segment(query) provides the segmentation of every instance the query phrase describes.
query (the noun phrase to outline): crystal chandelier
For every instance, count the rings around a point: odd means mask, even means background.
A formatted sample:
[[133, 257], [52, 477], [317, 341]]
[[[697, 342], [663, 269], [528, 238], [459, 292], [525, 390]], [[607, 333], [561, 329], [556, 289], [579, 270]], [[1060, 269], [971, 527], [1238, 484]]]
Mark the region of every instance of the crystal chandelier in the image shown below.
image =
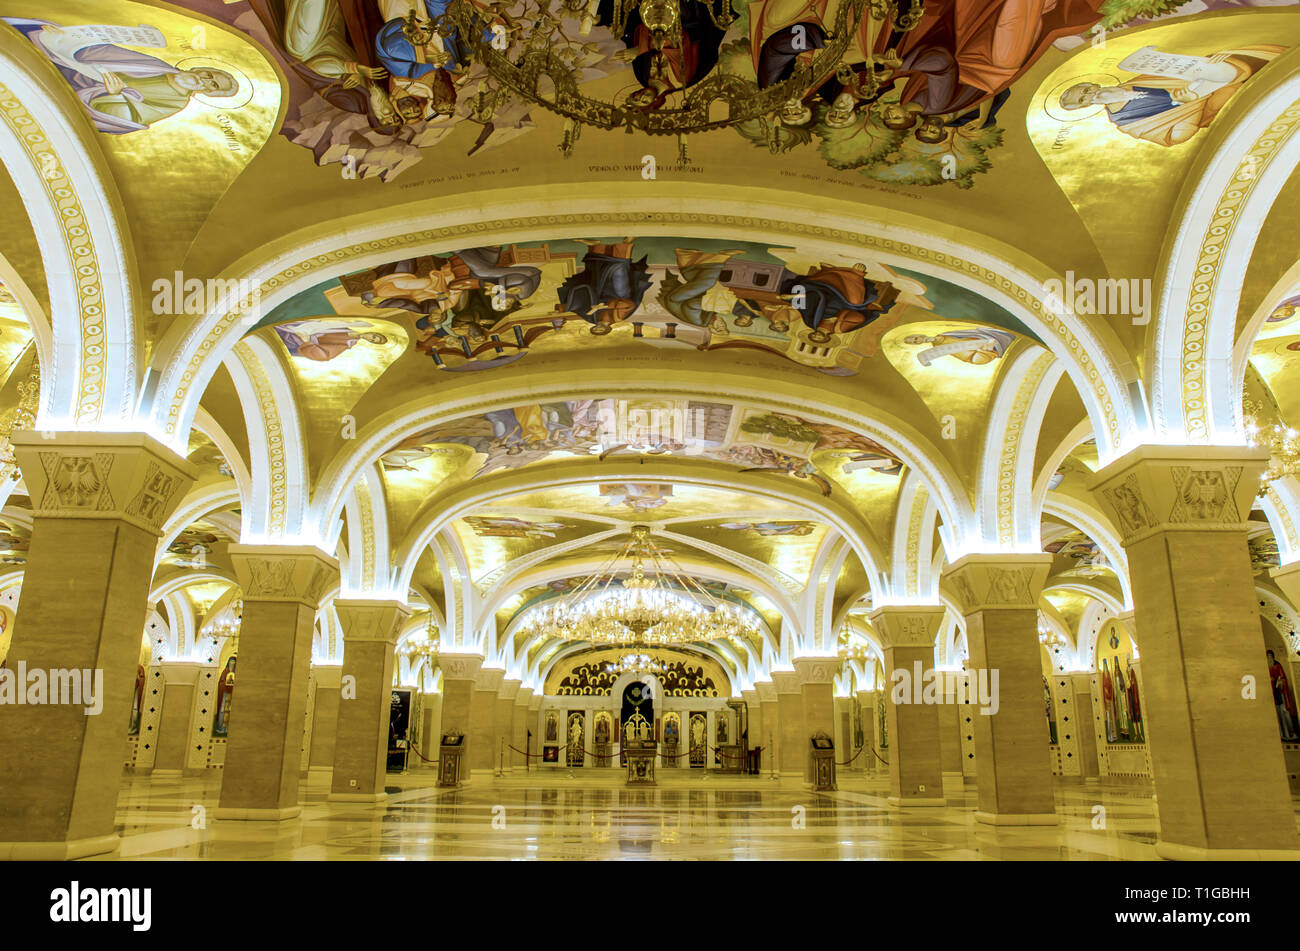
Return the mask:
[[414, 636], [408, 640], [404, 648], [404, 652], [414, 667], [419, 660], [425, 660], [432, 664], [437, 657], [440, 644], [440, 633], [434, 622], [432, 612], [430, 612], [427, 629], [418, 636]]
[[11, 438], [14, 431], [34, 428], [39, 406], [40, 380], [40, 364], [35, 360], [25, 381], [19, 383], [17, 387], [18, 401], [17, 405], [0, 414], [0, 467], [9, 467], [9, 477], [14, 481], [19, 481], [22, 477], [12, 445]]
[[215, 641], [226, 638], [238, 637], [242, 622], [242, 600], [234, 600], [228, 608], [223, 610], [207, 621], [201, 629], [200, 634], [205, 637], [210, 637]]
[[849, 626], [847, 624], [841, 627], [837, 639], [837, 655], [841, 661], [861, 661], [869, 659], [872, 655], [868, 647], [860, 642], [856, 642], [852, 639]]
[[[851, 45], [867, 21], [871, 37], [888, 30], [895, 37], [918, 26], [924, 13], [924, 0], [846, 0], [838, 6], [833, 22], [820, 23], [825, 42], [811, 44], [794, 60], [787, 76], [764, 87], [713, 67], [704, 76], [674, 77], [697, 46], [717, 47], [737, 17], [731, 0], [562, 0], [554, 12], [549, 0], [526, 0], [523, 15], [508, 15], [503, 4], [471, 0], [451, 0], [446, 13], [429, 23], [410, 13], [403, 34], [417, 49], [452, 46], [460, 52], [463, 67], [479, 63], [490, 77], [474, 104], [475, 119], [484, 123], [514, 98], [545, 108], [565, 119], [560, 147], [565, 156], [570, 155], [583, 126], [679, 137], [679, 162], [686, 163], [685, 135], [752, 122], [767, 122], [795, 107], [834, 78], [857, 100], [872, 104], [883, 84], [877, 70], [888, 76], [901, 63], [891, 51], [874, 58], [871, 50], [852, 51]], [[579, 92], [581, 65], [596, 21], [625, 45], [641, 87], [627, 96], [602, 98]]]
[[1272, 482], [1286, 476], [1300, 474], [1300, 433], [1278, 421], [1269, 426], [1260, 425], [1260, 420], [1265, 416], [1263, 404], [1246, 396], [1243, 401], [1244, 427], [1248, 445], [1252, 447], [1267, 447], [1270, 452], [1270, 460], [1267, 468], [1261, 476], [1257, 497], [1265, 497]]
[[1044, 615], [1040, 612], [1038, 616], [1037, 624], [1038, 642], [1050, 650], [1063, 644], [1059, 634], [1049, 623]]
[[626, 673], [638, 674], [643, 673], [663, 673], [668, 669], [666, 664], [645, 653], [626, 654], [616, 662], [607, 664], [604, 670], [614, 678]]
[[[753, 637], [759, 632], [754, 617], [732, 604], [718, 600], [652, 542], [648, 526], [636, 525], [631, 530], [632, 539], [596, 572], [582, 580], [572, 591], [534, 609], [521, 629], [525, 636], [549, 637], [634, 647], [704, 641], [733, 637]], [[617, 584], [619, 562], [630, 562], [625, 581]]]

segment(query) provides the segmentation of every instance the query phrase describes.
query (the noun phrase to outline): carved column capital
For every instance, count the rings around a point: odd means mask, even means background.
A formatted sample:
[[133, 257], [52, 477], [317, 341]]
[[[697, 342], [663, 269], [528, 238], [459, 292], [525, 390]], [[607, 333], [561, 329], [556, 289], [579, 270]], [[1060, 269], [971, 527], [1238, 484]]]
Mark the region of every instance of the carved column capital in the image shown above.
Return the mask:
[[888, 605], [875, 609], [868, 616], [880, 639], [882, 647], [886, 649], [897, 647], [934, 647], [946, 610], [943, 605]]
[[310, 667], [318, 689], [340, 689], [342, 680], [342, 666], [337, 664], [321, 664]]
[[254, 545], [232, 544], [228, 549], [245, 602], [296, 602], [315, 610], [319, 609], [324, 598], [339, 582], [339, 565], [335, 558], [312, 546], [265, 544]]
[[480, 666], [474, 677], [476, 690], [496, 693], [500, 691], [505, 677], [505, 670], [501, 668], [484, 667]]
[[440, 652], [438, 658], [439, 667], [443, 674], [444, 681], [450, 680], [457, 681], [474, 681], [484, 660], [483, 656], [476, 654], [461, 654]]
[[775, 701], [777, 692], [776, 685], [768, 680], [763, 682], [756, 682], [755, 689], [761, 702]]
[[205, 669], [204, 665], [196, 661], [163, 661], [158, 664], [165, 684], [193, 685], [197, 683], [200, 672]]
[[837, 657], [804, 657], [793, 659], [796, 675], [800, 686], [807, 684], [828, 684], [833, 681], [839, 670], [840, 663]]
[[940, 583], [945, 593], [964, 615], [991, 608], [1037, 609], [1040, 595], [1051, 568], [1053, 558], [1052, 554], [998, 553], [967, 554], [948, 566], [942, 573]]
[[1089, 488], [1120, 532], [1125, 548], [1160, 531], [1243, 531], [1259, 484], [1259, 477], [1269, 461], [1267, 449], [1213, 446], [1140, 446], [1098, 471]]
[[516, 697], [519, 693], [523, 682], [519, 679], [503, 678], [498, 693], [498, 698], [508, 700], [513, 703]]
[[773, 670], [771, 674], [776, 694], [796, 694], [800, 692], [800, 686], [797, 671], [781, 671]]
[[197, 468], [148, 435], [141, 433], [66, 432], [43, 435], [28, 431], [13, 432], [11, 440], [37, 518], [120, 519], [160, 537], [164, 525], [197, 477]]
[[336, 599], [334, 605], [343, 629], [345, 646], [348, 642], [380, 641], [395, 645], [400, 635], [401, 628], [411, 613], [410, 607], [396, 600]]

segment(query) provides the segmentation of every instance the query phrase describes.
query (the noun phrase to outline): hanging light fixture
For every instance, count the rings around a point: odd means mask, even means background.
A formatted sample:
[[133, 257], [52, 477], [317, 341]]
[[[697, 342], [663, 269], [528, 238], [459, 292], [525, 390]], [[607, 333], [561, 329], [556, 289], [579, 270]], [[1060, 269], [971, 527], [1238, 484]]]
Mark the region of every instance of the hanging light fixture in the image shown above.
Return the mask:
[[408, 657], [413, 668], [419, 660], [427, 660], [431, 666], [437, 657], [440, 645], [440, 633], [434, 622], [433, 614], [430, 611], [426, 630], [417, 637], [409, 638], [404, 647], [404, 652]]
[[[572, 591], [532, 610], [521, 631], [527, 636], [549, 637], [634, 647], [756, 636], [759, 628], [751, 613], [719, 599], [688, 574], [651, 540], [648, 526], [638, 525], [632, 527], [630, 541], [596, 572], [583, 579]], [[630, 567], [620, 570], [620, 562], [628, 563]], [[620, 584], [619, 575], [627, 575]]]
[[1037, 616], [1037, 627], [1039, 643], [1043, 645], [1049, 650], [1057, 647], [1062, 646], [1063, 642], [1056, 630], [1052, 627], [1043, 613], [1039, 612]]
[[629, 654], [625, 655], [616, 662], [607, 664], [605, 668], [606, 672], [615, 678], [625, 673], [639, 674], [646, 673], [663, 673], [667, 671], [667, 664], [654, 658], [650, 655], [643, 653]]
[[[679, 162], [686, 163], [685, 136], [746, 123], [780, 122], [778, 117], [804, 108], [804, 100], [834, 78], [865, 109], [881, 110], [877, 94], [901, 64], [892, 48], [881, 54], [850, 47], [868, 23], [868, 35], [898, 37], [918, 26], [924, 14], [924, 0], [847, 0], [838, 6], [832, 22], [809, 22], [825, 35], [820, 46], [811, 42], [792, 65], [788, 76], [765, 87], [715, 68], [702, 76], [677, 76], [695, 43], [717, 43], [738, 18], [731, 0], [613, 0], [611, 5], [592, 0], [562, 0], [554, 12], [548, 0], [532, 0], [521, 15], [507, 13], [505, 4], [468, 0], [451, 0], [446, 13], [429, 23], [411, 12], [402, 32], [410, 42], [435, 58], [450, 40], [461, 57], [460, 69], [478, 64], [489, 74], [473, 105], [476, 121], [490, 122], [497, 111], [516, 99], [547, 109], [564, 119], [560, 149], [569, 156], [584, 126], [679, 137]], [[598, 21], [635, 56], [640, 87], [627, 96], [604, 98], [578, 91], [584, 64], [593, 46], [588, 37]]]
[[242, 623], [242, 600], [237, 599], [224, 609], [206, 621], [200, 631], [201, 636], [210, 637], [215, 641], [231, 637], [238, 638]]
[[1271, 483], [1279, 479], [1300, 474], [1300, 433], [1276, 419], [1272, 426], [1260, 423], [1266, 416], [1263, 404], [1246, 396], [1243, 400], [1244, 427], [1248, 445], [1252, 447], [1267, 447], [1271, 454], [1268, 466], [1261, 475], [1257, 497], [1263, 497], [1268, 493]]
[[17, 387], [18, 400], [17, 405], [6, 410], [0, 416], [0, 467], [8, 467], [10, 479], [18, 482], [22, 477], [11, 442], [12, 435], [14, 431], [31, 429], [35, 426], [39, 405], [40, 381], [40, 367], [38, 361], [33, 361], [31, 369], [25, 381], [19, 383]]

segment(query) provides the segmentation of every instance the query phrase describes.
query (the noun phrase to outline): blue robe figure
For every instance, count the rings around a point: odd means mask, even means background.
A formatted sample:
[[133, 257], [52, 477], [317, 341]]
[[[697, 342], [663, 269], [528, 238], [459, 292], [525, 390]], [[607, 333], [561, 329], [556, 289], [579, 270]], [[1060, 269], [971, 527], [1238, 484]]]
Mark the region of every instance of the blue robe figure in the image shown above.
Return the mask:
[[1134, 91], [1142, 93], [1142, 97], [1127, 101], [1119, 111], [1109, 112], [1109, 117], [1118, 125], [1124, 125], [1168, 111], [1178, 105], [1173, 99], [1168, 90], [1147, 87], [1135, 86]]
[[630, 317], [640, 305], [651, 284], [645, 257], [638, 261], [631, 261], [632, 243], [609, 244], [592, 243], [584, 256], [582, 270], [568, 277], [557, 290], [560, 310], [575, 314], [593, 324], [592, 333], [599, 334], [609, 333], [612, 324]]
[[[420, 79], [436, 69], [446, 69], [457, 73], [466, 66], [467, 58], [457, 31], [446, 37], [441, 37], [443, 48], [450, 58], [446, 63], [438, 64], [427, 62], [427, 53], [423, 50], [418, 50], [404, 32], [406, 21], [394, 18], [385, 23], [375, 36], [375, 47], [378, 60], [393, 77], [408, 79]], [[422, 25], [429, 30], [448, 10], [451, 0], [425, 0], [425, 7], [430, 25]], [[491, 42], [494, 33], [489, 29], [484, 29], [483, 42]]]

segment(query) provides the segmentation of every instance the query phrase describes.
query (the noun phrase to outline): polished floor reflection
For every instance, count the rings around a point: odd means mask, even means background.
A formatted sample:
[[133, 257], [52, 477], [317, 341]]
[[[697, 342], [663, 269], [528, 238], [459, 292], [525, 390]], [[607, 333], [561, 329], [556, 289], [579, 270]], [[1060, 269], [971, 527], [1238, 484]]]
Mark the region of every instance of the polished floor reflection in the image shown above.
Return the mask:
[[570, 774], [566, 771], [479, 778], [458, 791], [437, 789], [432, 770], [389, 777], [390, 800], [376, 807], [327, 803], [328, 785], [306, 782], [302, 817], [280, 824], [210, 820], [219, 795], [219, 777], [198, 779], [128, 778], [124, 785], [118, 810], [122, 859], [320, 860], [337, 859], [762, 859], [793, 860], [878, 859], [962, 860], [1153, 859], [1157, 825], [1149, 789], [1134, 786], [1060, 785], [1057, 792], [1058, 827], [996, 828], [973, 822], [975, 787], [949, 784], [947, 808], [898, 809], [888, 806], [886, 776], [842, 775], [837, 793], [812, 793], [794, 781], [665, 772], [656, 788], [628, 788], [614, 770]]

